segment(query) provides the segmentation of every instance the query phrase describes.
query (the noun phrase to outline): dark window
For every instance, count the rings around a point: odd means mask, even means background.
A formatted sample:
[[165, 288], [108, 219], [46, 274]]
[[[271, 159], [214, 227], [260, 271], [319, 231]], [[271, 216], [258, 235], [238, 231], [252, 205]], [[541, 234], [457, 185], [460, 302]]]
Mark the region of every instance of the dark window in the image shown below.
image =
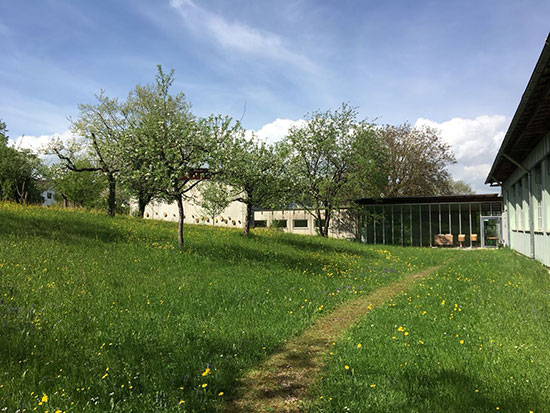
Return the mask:
[[272, 226], [275, 228], [286, 228], [287, 226], [287, 220], [273, 220]]
[[293, 220], [293, 224], [295, 228], [307, 228], [308, 226], [308, 220], [304, 219], [296, 219], [298, 220]]
[[52, 199], [52, 193], [51, 192], [47, 192], [47, 199]]
[[254, 227], [259, 228], [265, 228], [267, 225], [267, 221], [265, 220], [255, 220], [254, 223]]

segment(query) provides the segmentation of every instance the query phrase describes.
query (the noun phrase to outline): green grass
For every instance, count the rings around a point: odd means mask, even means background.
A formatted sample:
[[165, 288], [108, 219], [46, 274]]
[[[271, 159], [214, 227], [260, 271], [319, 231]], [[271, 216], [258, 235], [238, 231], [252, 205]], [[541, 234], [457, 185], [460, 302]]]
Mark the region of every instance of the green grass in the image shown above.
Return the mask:
[[195, 411], [220, 409], [224, 399], [235, 392], [235, 380], [244, 370], [257, 364], [286, 340], [298, 334], [320, 314], [330, 311], [342, 301], [369, 292], [406, 274], [435, 264], [451, 252], [425, 249], [369, 247], [351, 242], [289, 235], [278, 232], [256, 231], [247, 239], [236, 230], [191, 226], [185, 228], [186, 245], [182, 250], [177, 249], [174, 223], [143, 221], [125, 217], [109, 218], [100, 214], [0, 204], [0, 408], [45, 411]]
[[375, 310], [350, 330], [345, 339], [335, 345], [315, 397], [316, 401], [310, 411], [325, 412], [397, 412], [465, 412], [469, 411], [536, 412], [550, 411], [550, 276], [542, 266], [509, 250], [457, 252], [460, 258], [448, 268], [424, 280], [410, 291]]

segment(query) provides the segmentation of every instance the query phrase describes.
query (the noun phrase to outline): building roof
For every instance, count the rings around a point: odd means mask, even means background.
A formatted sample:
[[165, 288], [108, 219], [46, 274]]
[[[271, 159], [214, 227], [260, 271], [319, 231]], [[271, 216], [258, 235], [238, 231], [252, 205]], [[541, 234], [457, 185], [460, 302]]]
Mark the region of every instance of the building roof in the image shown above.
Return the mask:
[[550, 33], [541, 54], [522, 97], [518, 107], [495, 159], [490, 172], [486, 180], [485, 184], [500, 184], [507, 179], [541, 140], [550, 129]]
[[368, 205], [413, 204], [433, 204], [482, 202], [502, 202], [502, 197], [497, 194], [471, 194], [469, 195], [455, 195], [421, 196], [386, 198], [366, 198], [355, 201], [358, 205]]

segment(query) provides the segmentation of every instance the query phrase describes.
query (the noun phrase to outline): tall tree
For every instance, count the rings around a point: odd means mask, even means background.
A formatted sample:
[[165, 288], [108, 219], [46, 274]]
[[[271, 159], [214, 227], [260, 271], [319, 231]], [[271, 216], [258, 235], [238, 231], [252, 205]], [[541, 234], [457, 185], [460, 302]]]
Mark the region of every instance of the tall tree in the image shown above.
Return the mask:
[[6, 123], [0, 119], [0, 146], [7, 146], [8, 138], [7, 131], [8, 133]]
[[358, 113], [356, 109], [344, 103], [336, 111], [316, 112], [306, 117], [307, 121], [304, 125], [295, 127], [290, 130], [286, 140], [292, 151], [288, 170], [290, 174], [289, 181], [293, 182], [295, 200], [316, 218], [319, 234], [326, 237], [335, 209], [350, 203], [356, 198], [379, 193], [384, 176], [383, 170], [384, 150], [378, 139], [373, 125], [364, 120], [357, 120]]
[[[198, 119], [192, 114], [190, 105], [182, 92], [171, 96], [170, 91], [173, 81], [173, 71], [166, 74], [159, 65], [153, 92], [151, 110], [147, 123], [150, 133], [142, 134], [136, 145], [142, 145], [141, 151], [148, 154], [145, 167], [153, 176], [153, 180], [158, 186], [162, 198], [168, 201], [176, 202], [178, 207], [178, 245], [183, 246], [183, 231], [184, 215], [183, 198], [197, 185], [208, 177], [219, 173], [215, 166], [223, 164], [215, 159], [225, 156], [230, 138], [240, 126], [234, 124], [230, 118], [212, 115], [208, 118]], [[209, 166], [208, 174], [203, 171]]]
[[387, 149], [387, 162], [388, 182], [383, 192], [384, 197], [434, 195], [440, 193], [447, 193], [449, 189], [450, 175], [447, 169], [448, 165], [456, 162], [451, 146], [444, 142], [437, 130], [426, 126], [413, 128], [410, 124], [406, 123], [398, 126], [386, 125], [380, 131], [380, 136]]
[[148, 161], [152, 151], [152, 143], [156, 139], [157, 127], [156, 120], [158, 115], [155, 106], [157, 98], [155, 85], [137, 85], [130, 93], [126, 102], [120, 106], [128, 126], [127, 131], [120, 137], [118, 153], [120, 158], [120, 181], [130, 192], [133, 197], [137, 200], [139, 217], [143, 217], [147, 204], [156, 196], [160, 194], [158, 181], [152, 169], [153, 163]]
[[0, 120], [0, 199], [15, 201], [19, 203], [40, 203], [42, 200], [38, 186], [38, 181], [40, 177], [41, 166], [41, 162], [39, 158], [28, 150], [14, 148], [7, 145], [8, 139], [6, 124]]
[[219, 182], [208, 181], [200, 185], [200, 198], [199, 203], [201, 208], [201, 212], [212, 219], [212, 225], [215, 225], [215, 217], [221, 214], [230, 203], [231, 201], [229, 197], [229, 190], [226, 186]]
[[475, 192], [471, 186], [467, 183], [461, 180], [458, 180], [450, 179], [449, 184], [448, 182], [449, 189], [447, 193], [444, 194], [453, 195], [466, 195], [475, 194]]
[[[127, 122], [120, 109], [120, 105], [117, 99], [111, 99], [102, 92], [96, 96], [98, 102], [94, 104], [79, 104], [79, 117], [75, 120], [71, 120], [72, 126], [72, 132], [81, 138], [78, 142], [74, 141], [69, 145], [64, 144], [61, 140], [55, 139], [49, 144], [47, 152], [57, 155], [67, 169], [77, 172], [91, 172], [98, 171], [104, 174], [108, 183], [108, 194], [107, 207], [109, 216], [114, 216], [116, 209], [116, 185], [120, 170], [120, 158], [118, 152], [118, 142], [127, 129]], [[90, 166], [84, 167], [76, 165], [76, 159], [83, 155]]]
[[[54, 196], [57, 202], [62, 202], [66, 208], [70, 203], [74, 207], [78, 206], [83, 207], [97, 207], [102, 193], [106, 187], [106, 180], [103, 174], [98, 171], [94, 171], [76, 172], [58, 163], [52, 165], [48, 168], [46, 177], [51, 183], [55, 192]], [[87, 168], [91, 166], [86, 160], [75, 159], [74, 163], [76, 168], [81, 169]]]
[[271, 146], [254, 139], [248, 140], [241, 135], [231, 144], [230, 155], [221, 169], [222, 172], [217, 180], [227, 185], [227, 200], [221, 197], [222, 203], [237, 201], [245, 204], [246, 210], [243, 225], [243, 235], [248, 235], [253, 224], [253, 207], [275, 207], [283, 204], [289, 188], [288, 180], [284, 179], [286, 168], [285, 161], [288, 155], [288, 146], [281, 144]]

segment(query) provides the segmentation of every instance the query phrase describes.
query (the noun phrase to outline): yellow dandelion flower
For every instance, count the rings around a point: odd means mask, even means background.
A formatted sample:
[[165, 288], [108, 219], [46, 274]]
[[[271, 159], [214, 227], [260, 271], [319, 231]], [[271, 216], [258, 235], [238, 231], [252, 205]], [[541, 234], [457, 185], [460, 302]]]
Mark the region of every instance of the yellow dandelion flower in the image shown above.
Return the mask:
[[210, 368], [206, 368], [204, 372], [203, 371], [202, 376], [207, 376], [210, 372], [211, 371]]
[[409, 332], [405, 331], [404, 334], [405, 336], [409, 335]]
[[464, 340], [462, 338], [459, 342], [460, 344], [464, 344]]
[[347, 370], [349, 370], [350, 366], [349, 368], [349, 365], [345, 365], [344, 369], [345, 368]]
[[180, 405], [185, 403], [185, 401], [184, 400], [180, 400], [179, 403]]
[[441, 305], [444, 306], [445, 304], [445, 300], [442, 300]]
[[372, 388], [376, 387], [376, 384], [370, 384], [371, 389]]
[[360, 344], [359, 342], [357, 345], [357, 348], [361, 348], [362, 346], [361, 342]]
[[43, 403], [47, 403], [48, 401], [48, 396], [45, 394], [44, 393], [41, 399], [41, 400]]
[[220, 396], [220, 397], [224, 395], [224, 392], [220, 392], [219, 391], [218, 396]]
[[205, 388], [209, 385], [207, 383], [203, 383], [201, 386], [203, 388]]

